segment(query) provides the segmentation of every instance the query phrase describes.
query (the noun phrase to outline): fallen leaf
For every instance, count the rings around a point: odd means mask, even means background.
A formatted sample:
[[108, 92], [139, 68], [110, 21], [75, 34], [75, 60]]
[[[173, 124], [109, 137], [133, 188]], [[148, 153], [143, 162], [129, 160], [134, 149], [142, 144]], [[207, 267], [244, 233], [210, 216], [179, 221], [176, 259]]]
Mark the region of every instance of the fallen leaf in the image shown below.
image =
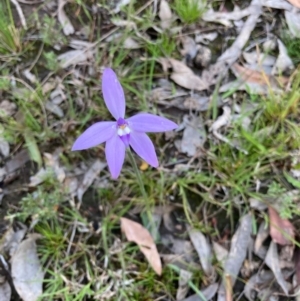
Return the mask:
[[61, 68], [66, 68], [72, 65], [83, 64], [87, 64], [93, 57], [93, 51], [89, 50], [71, 50], [64, 53], [60, 54], [57, 58], [60, 63]]
[[188, 282], [190, 281], [192, 277], [192, 273], [189, 271], [182, 269], [180, 269], [179, 279], [178, 283], [178, 287], [176, 295], [176, 300], [179, 301], [180, 301], [185, 298], [189, 290], [189, 286]]
[[265, 262], [272, 271], [273, 272], [278, 283], [281, 287], [285, 294], [288, 295], [288, 285], [283, 276], [281, 270], [278, 256], [278, 252], [276, 243], [273, 241], [271, 241], [271, 243], [265, 259]]
[[262, 246], [265, 241], [269, 236], [269, 230], [264, 221], [262, 221], [259, 227], [257, 235], [255, 240], [254, 247], [254, 253], [261, 258], [264, 259], [266, 255], [267, 251], [266, 247]]
[[216, 119], [218, 120], [214, 121], [214, 122], [209, 129], [209, 131], [214, 132], [220, 129], [220, 128], [229, 124], [231, 117], [231, 111], [230, 107], [226, 106], [224, 106], [223, 109], [223, 114]]
[[66, 14], [64, 10], [64, 7], [67, 2], [66, 0], [58, 0], [58, 10], [57, 12], [58, 20], [62, 26], [64, 34], [67, 35], [73, 34], [75, 31], [74, 27], [73, 26]]
[[8, 142], [1, 137], [0, 138], [0, 152], [4, 157], [8, 157], [10, 152], [10, 147]]
[[36, 76], [32, 73], [31, 72], [29, 69], [26, 69], [22, 72], [23, 74], [26, 78], [27, 79], [32, 83], [36, 83], [37, 81], [37, 80]]
[[278, 41], [279, 54], [278, 56], [275, 64], [272, 71], [272, 74], [280, 74], [287, 71], [290, 71], [295, 68], [293, 63], [291, 59], [288, 54], [287, 50], [285, 46], [279, 38]]
[[272, 272], [270, 271], [262, 270], [258, 272], [251, 276], [249, 280], [247, 280], [244, 290], [245, 295], [249, 301], [251, 301], [258, 300], [254, 297], [256, 296], [255, 291], [259, 291], [261, 290], [261, 286], [270, 286], [272, 285], [272, 281], [274, 281], [274, 276]]
[[285, 10], [285, 16], [286, 22], [288, 26], [290, 33], [292, 37], [300, 38], [300, 11], [297, 9], [294, 9], [290, 10]]
[[300, 8], [300, 0], [286, 0], [289, 2], [293, 5], [298, 8]]
[[11, 297], [11, 288], [8, 282], [6, 281], [2, 283], [0, 283], [0, 301], [10, 301]]
[[82, 200], [82, 198], [84, 194], [86, 191], [94, 181], [98, 175], [104, 168], [106, 165], [106, 164], [97, 159], [94, 162], [85, 174], [83, 180], [78, 189], [77, 193], [77, 197], [80, 203]]
[[281, 245], [286, 245], [293, 244], [293, 240], [295, 236], [295, 231], [294, 227], [289, 220], [285, 219], [282, 219], [276, 210], [270, 206], [268, 208], [270, 223], [270, 235], [275, 243], [277, 243]]
[[0, 104], [0, 116], [2, 117], [11, 116], [15, 113], [17, 108], [16, 104], [11, 102], [7, 100], [3, 100]]
[[[250, 15], [245, 22], [243, 27], [240, 32], [238, 36], [233, 43], [218, 59], [217, 63], [225, 63], [225, 62], [229, 65], [233, 64], [240, 56], [242, 50], [248, 41], [252, 32], [255, 28], [260, 16], [262, 12], [262, 5], [260, 0], [252, 0], [250, 4], [247, 9]], [[232, 13], [237, 15], [242, 17], [242, 11], [237, 12]]]
[[187, 298], [181, 301], [199, 301], [212, 300], [214, 297], [218, 289], [219, 284], [218, 283], [214, 283], [205, 288], [206, 289], [201, 290], [201, 293], [205, 299], [204, 299], [197, 294], [192, 295]]
[[[252, 228], [252, 218], [251, 214], [247, 214], [241, 218], [240, 225], [237, 230], [233, 236], [231, 241], [231, 245], [228, 257], [224, 263], [224, 275], [228, 275], [232, 286], [233, 287], [236, 281], [239, 272], [246, 257], [249, 244], [251, 240]], [[218, 300], [225, 300], [226, 291], [225, 286], [226, 283], [223, 279], [223, 281], [219, 288], [218, 293]]]
[[[293, 7], [290, 3], [286, 2], [290, 0], [284, 1], [286, 0], [264, 0], [263, 2], [262, 0], [262, 5], [266, 7], [278, 9], [287, 10], [289, 11], [293, 9]], [[296, 0], [291, 0], [294, 1], [298, 1]]]
[[214, 275], [214, 270], [212, 264], [212, 258], [213, 258], [210, 244], [208, 242], [207, 238], [198, 230], [190, 230], [188, 233], [192, 243], [193, 243], [194, 247], [196, 250], [200, 260], [202, 268], [203, 268], [205, 274], [210, 277]]
[[188, 116], [184, 117], [185, 123], [185, 128], [183, 134], [182, 140], [180, 146], [181, 151], [189, 156], [193, 156], [197, 153], [198, 149], [204, 145], [207, 136], [202, 118], [199, 115], [198, 117], [194, 116], [193, 115], [190, 119]]
[[30, 237], [21, 242], [16, 252], [12, 257], [11, 262], [11, 272], [14, 285], [16, 290], [21, 298], [25, 301], [36, 301], [41, 295], [43, 291], [42, 289], [44, 274], [42, 271], [39, 259], [37, 255], [36, 244], [37, 235], [31, 235]]
[[124, 42], [123, 45], [124, 48], [127, 49], [137, 49], [141, 48], [141, 45], [132, 38], [131, 37], [127, 37]]
[[9, 254], [11, 256], [15, 253], [18, 248], [20, 243], [24, 237], [27, 231], [27, 227], [24, 225], [18, 222], [17, 227], [13, 227], [11, 226], [5, 233], [1, 239], [0, 248], [0, 253], [4, 252]]
[[64, 114], [61, 108], [57, 105], [50, 101], [47, 101], [45, 105], [45, 108], [49, 111], [54, 114], [58, 117], [63, 118], [64, 116]]
[[168, 65], [172, 67], [173, 71], [171, 75], [171, 79], [178, 85], [187, 89], [196, 90], [201, 91], [207, 89], [208, 87], [207, 83], [198, 76], [194, 74], [194, 72], [188, 67], [184, 63], [174, 59], [162, 59], [159, 61], [163, 64], [164, 64]]
[[300, 249], [298, 246], [295, 250], [294, 259], [295, 262], [296, 276], [297, 285], [300, 285]]
[[140, 224], [126, 218], [121, 218], [121, 228], [125, 235], [128, 241], [136, 243], [139, 247], [142, 253], [143, 253], [155, 272], [160, 276], [162, 272], [162, 265], [160, 257], [153, 239], [150, 234], [148, 230], [146, 229]]
[[160, 24], [162, 28], [163, 29], [167, 29], [171, 27], [172, 21], [172, 12], [168, 3], [166, 0], [161, 0], [160, 2], [159, 17], [161, 21]]
[[224, 265], [224, 263], [228, 256], [228, 250], [218, 243], [217, 242], [213, 242], [213, 249], [217, 259], [222, 265], [223, 267]]
[[187, 60], [191, 60], [195, 58], [198, 51], [198, 47], [194, 39], [188, 36], [185, 36], [181, 38], [181, 43], [183, 47], [180, 51], [181, 55], [185, 57], [186, 57]]

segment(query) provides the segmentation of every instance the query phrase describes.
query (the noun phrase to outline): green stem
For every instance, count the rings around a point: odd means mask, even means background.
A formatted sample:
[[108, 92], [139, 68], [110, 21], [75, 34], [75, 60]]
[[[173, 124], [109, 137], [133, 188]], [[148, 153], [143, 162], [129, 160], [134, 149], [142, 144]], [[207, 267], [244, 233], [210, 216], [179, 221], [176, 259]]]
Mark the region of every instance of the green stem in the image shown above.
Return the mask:
[[140, 191], [141, 191], [143, 197], [147, 203], [148, 198], [144, 185], [141, 175], [140, 171], [139, 170], [134, 157], [131, 151], [132, 150], [128, 150], [129, 157], [132, 165], [134, 169], [135, 173], [137, 177], [138, 183], [140, 187]]
[[159, 236], [157, 228], [154, 221], [151, 213], [151, 209], [150, 205], [149, 198], [145, 189], [141, 174], [139, 170], [134, 157], [130, 149], [128, 151], [129, 157], [137, 178], [141, 193], [143, 197], [144, 201], [146, 205], [146, 211], [145, 213], [141, 213], [141, 217], [144, 225], [150, 232], [152, 236], [155, 241], [158, 240]]

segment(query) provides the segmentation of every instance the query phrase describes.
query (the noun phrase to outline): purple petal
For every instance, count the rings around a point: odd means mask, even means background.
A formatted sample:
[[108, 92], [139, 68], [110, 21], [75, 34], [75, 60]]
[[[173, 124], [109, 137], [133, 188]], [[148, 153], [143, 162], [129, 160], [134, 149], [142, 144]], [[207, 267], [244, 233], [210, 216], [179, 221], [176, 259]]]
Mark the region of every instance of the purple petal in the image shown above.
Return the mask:
[[129, 126], [132, 130], [142, 132], [163, 132], [173, 130], [177, 128], [177, 124], [170, 120], [156, 115], [145, 113], [141, 113], [136, 115], [135, 115], [127, 119]]
[[93, 147], [102, 143], [106, 141], [112, 137], [115, 132], [116, 134], [116, 123], [112, 121], [107, 121], [103, 122], [100, 122], [96, 123], [91, 126], [80, 135], [75, 142], [72, 147], [72, 151], [81, 150], [87, 149]]
[[106, 156], [106, 159], [108, 164], [109, 170], [113, 179], [117, 179], [119, 175], [123, 165], [125, 156], [125, 149], [126, 149], [125, 145], [122, 141], [118, 135], [114, 135], [113, 137], [106, 142], [105, 152]]
[[114, 118], [117, 120], [120, 118], [124, 118], [125, 112], [125, 98], [122, 86], [121, 86], [115, 73], [112, 69], [108, 68], [106, 68], [103, 73], [102, 80], [102, 91], [104, 99], [105, 102], [108, 109]]
[[154, 167], [158, 167], [158, 161], [153, 143], [152, 142], [148, 136], [144, 133], [138, 132], [131, 132], [130, 135], [130, 142], [129, 140], [130, 145], [137, 154], [145, 161], [150, 165]]

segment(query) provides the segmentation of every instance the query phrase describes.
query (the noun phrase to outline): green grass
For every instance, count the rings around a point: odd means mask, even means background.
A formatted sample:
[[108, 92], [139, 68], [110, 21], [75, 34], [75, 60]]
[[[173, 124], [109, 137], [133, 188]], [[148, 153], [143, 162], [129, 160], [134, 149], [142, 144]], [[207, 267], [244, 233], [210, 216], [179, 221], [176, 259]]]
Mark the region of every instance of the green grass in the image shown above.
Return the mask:
[[9, 1], [4, 1], [0, 3], [0, 55], [4, 55], [3, 56], [15, 54], [21, 51], [22, 47], [21, 36], [20, 30], [16, 28], [13, 19]]
[[201, 1], [195, 0], [174, 0], [174, 4], [173, 7], [175, 11], [180, 18], [183, 23], [187, 23], [188, 24], [196, 22], [201, 18], [206, 9], [206, 0], [199, 0]]
[[[43, 237], [38, 243], [38, 250], [46, 275], [42, 300], [95, 300], [104, 295], [110, 300], [154, 300], [166, 295], [170, 299], [174, 298], [179, 277], [176, 266], [169, 265], [165, 266], [161, 277], [156, 276], [135, 244], [127, 243], [121, 232], [117, 217], [130, 216], [142, 219], [140, 215], [131, 213], [137, 209], [152, 211], [155, 207], [172, 205], [179, 207], [176, 217], [179, 222], [199, 229], [212, 239], [222, 237], [225, 225], [233, 233], [241, 215], [250, 211], [249, 198], [254, 197], [266, 202], [266, 196], [273, 200], [278, 195], [282, 196], [280, 215], [285, 218], [299, 217], [300, 213], [292, 198], [286, 194], [294, 188], [300, 188], [300, 181], [290, 176], [289, 167], [293, 159], [292, 152], [300, 148], [300, 131], [298, 126], [300, 77], [298, 69], [292, 80], [291, 90], [281, 94], [271, 93], [267, 96], [249, 95], [234, 91], [242, 110], [237, 119], [231, 121], [230, 125], [221, 129], [222, 134], [230, 140], [231, 144], [220, 141], [211, 135], [204, 146], [205, 150], [199, 158], [193, 158], [185, 171], [175, 170], [177, 160], [186, 159], [183, 164], [188, 164], [190, 159], [177, 151], [174, 142], [182, 137], [180, 131], [174, 140], [166, 141], [163, 134], [150, 135], [154, 143], [163, 169], [146, 168], [141, 174], [148, 197], [145, 201], [140, 189], [134, 171], [127, 157], [119, 181], [111, 181], [107, 168], [100, 173], [99, 178], [102, 186], [90, 188], [85, 195], [80, 208], [75, 197], [69, 195], [64, 185], [57, 180], [54, 171], [50, 168], [42, 184], [37, 187], [28, 188], [21, 201], [9, 210], [6, 218], [19, 220], [32, 225], [32, 231], [40, 233]], [[121, 34], [108, 42], [103, 40], [102, 25], [107, 32], [113, 27], [109, 22], [95, 23], [94, 32], [88, 38], [97, 43], [94, 65], [90, 75], [87, 65], [63, 70], [57, 64], [58, 51], [51, 46], [57, 43], [67, 50], [69, 37], [65, 37], [56, 21], [49, 16], [40, 17], [40, 28], [30, 28], [26, 34], [30, 35], [39, 32], [41, 40], [28, 43], [28, 48], [22, 49], [19, 45], [21, 34], [14, 26], [9, 13], [7, 18], [0, 18], [0, 55], [13, 55], [22, 51], [20, 59], [30, 65], [41, 49], [39, 60], [32, 66], [31, 72], [37, 76], [38, 82], [34, 84], [28, 83], [15, 69], [21, 62], [9, 59], [1, 68], [0, 87], [5, 98], [17, 105], [19, 115], [10, 117], [0, 116], [4, 138], [9, 142], [14, 154], [21, 148], [27, 148], [38, 169], [43, 166], [43, 152], [53, 153], [57, 147], [61, 148], [60, 162], [68, 176], [84, 173], [84, 166], [89, 166], [96, 157], [105, 160], [103, 145], [85, 152], [70, 152], [73, 142], [88, 126], [97, 121], [113, 119], [106, 108], [100, 90], [100, 76], [103, 66], [110, 66], [115, 69], [125, 91], [128, 116], [139, 111], [160, 112], [171, 118], [181, 120], [176, 110], [166, 110], [148, 99], [157, 79], [165, 76], [158, 61], [162, 57], [181, 59], [177, 37], [171, 32], [154, 31], [152, 26], [159, 26], [159, 22], [153, 14], [153, 9], [148, 7], [138, 13], [140, 3], [134, 2], [123, 8], [120, 15], [125, 21], [136, 23], [136, 28], [120, 27], [115, 33]], [[199, 21], [207, 3], [191, 0], [175, 0], [172, 7], [184, 26]], [[44, 93], [42, 83], [47, 76], [63, 89], [66, 98], [61, 105], [65, 116], [59, 118], [46, 110], [45, 105], [50, 98], [51, 91]], [[89, 6], [80, 0], [68, 5], [80, 15], [77, 26], [90, 26], [93, 21]], [[199, 289], [207, 280], [202, 272], [186, 264], [193, 274], [189, 285], [191, 291], [201, 296]], [[212, 111], [201, 115], [208, 126], [222, 112], [215, 106]], [[286, 41], [289, 53], [296, 62], [299, 40]], [[124, 49], [124, 40], [129, 37], [137, 41], [141, 48], [137, 50]], [[109, 6], [101, 3], [100, 7], [103, 18], [109, 13]], [[248, 128], [243, 128], [243, 120], [247, 117], [252, 121]], [[215, 228], [206, 221], [216, 217], [218, 224]], [[222, 268], [214, 261], [218, 274], [222, 275]], [[253, 213], [254, 219], [264, 217], [263, 213]], [[162, 252], [167, 252], [159, 240], [158, 245]], [[143, 161], [136, 156], [138, 167]], [[12, 86], [11, 75], [14, 75], [15, 86]], [[27, 177], [32, 176], [35, 171], [31, 170]], [[94, 228], [94, 221], [99, 227]]]

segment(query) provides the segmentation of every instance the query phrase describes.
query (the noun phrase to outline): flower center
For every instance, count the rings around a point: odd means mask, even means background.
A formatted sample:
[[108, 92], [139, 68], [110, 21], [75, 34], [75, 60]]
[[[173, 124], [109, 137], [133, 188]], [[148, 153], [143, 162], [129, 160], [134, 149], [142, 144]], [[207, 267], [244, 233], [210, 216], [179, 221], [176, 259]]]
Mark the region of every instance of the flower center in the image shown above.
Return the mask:
[[123, 118], [119, 118], [117, 121], [117, 133], [120, 137], [130, 134], [131, 131], [127, 123]]

